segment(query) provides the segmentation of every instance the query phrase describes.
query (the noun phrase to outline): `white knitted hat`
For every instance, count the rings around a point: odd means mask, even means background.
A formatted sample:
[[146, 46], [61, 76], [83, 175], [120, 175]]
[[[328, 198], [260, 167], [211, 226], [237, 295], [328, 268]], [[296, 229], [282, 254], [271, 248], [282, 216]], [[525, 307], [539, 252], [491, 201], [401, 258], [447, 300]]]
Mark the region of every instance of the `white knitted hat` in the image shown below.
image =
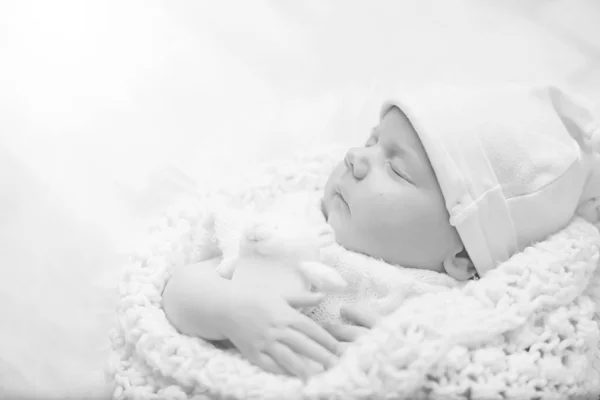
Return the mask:
[[383, 105], [382, 115], [392, 106], [397, 106], [405, 113], [417, 132], [429, 157], [444, 196], [451, 223], [455, 226], [472, 261], [479, 274], [483, 275], [517, 252], [564, 227], [578, 210], [588, 218], [597, 219], [600, 212], [600, 136], [590, 111], [555, 87], [504, 87], [483, 89], [441, 88], [405, 94]]

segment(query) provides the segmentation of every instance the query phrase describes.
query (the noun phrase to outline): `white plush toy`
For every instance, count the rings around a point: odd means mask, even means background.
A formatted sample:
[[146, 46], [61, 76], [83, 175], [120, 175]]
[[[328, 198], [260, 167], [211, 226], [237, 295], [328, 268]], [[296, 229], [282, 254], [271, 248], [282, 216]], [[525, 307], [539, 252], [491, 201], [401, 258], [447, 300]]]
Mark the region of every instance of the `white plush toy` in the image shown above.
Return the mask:
[[316, 289], [326, 292], [335, 292], [345, 289], [346, 283], [339, 273], [332, 268], [320, 262], [320, 249], [335, 243], [334, 233], [328, 224], [317, 226], [281, 213], [270, 212], [256, 213], [238, 210], [227, 207], [215, 207], [203, 224], [203, 229], [213, 245], [210, 255], [220, 254], [222, 259], [216, 271], [223, 277], [262, 290], [269, 290], [285, 296]]

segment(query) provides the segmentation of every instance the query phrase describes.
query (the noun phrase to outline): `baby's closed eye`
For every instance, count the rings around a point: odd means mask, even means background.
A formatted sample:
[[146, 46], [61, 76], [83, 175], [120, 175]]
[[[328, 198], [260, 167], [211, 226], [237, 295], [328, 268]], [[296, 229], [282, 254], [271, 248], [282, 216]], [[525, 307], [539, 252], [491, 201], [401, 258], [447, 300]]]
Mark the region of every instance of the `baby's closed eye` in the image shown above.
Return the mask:
[[413, 183], [413, 182], [410, 176], [400, 162], [392, 160], [387, 160], [386, 164], [392, 174], [396, 177], [408, 182]]

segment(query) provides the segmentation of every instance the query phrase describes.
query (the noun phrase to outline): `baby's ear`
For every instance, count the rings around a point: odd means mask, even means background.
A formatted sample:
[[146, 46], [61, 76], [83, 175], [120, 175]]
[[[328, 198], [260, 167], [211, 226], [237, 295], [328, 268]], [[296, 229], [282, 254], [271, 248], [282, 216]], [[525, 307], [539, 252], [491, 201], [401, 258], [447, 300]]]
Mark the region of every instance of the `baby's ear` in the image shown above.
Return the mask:
[[477, 272], [474, 265], [465, 249], [463, 249], [454, 255], [447, 258], [443, 263], [444, 268], [447, 273], [454, 278], [461, 281], [465, 281], [470, 279], [474, 277]]

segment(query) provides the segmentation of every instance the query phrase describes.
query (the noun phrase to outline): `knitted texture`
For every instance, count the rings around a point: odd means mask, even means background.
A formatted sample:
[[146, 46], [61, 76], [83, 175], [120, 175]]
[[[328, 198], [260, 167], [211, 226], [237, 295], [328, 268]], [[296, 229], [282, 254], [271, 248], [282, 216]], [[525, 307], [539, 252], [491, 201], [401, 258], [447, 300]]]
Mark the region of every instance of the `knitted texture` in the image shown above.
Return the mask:
[[[477, 399], [541, 399], [594, 398], [600, 391], [600, 376], [598, 367], [600, 335], [597, 308], [600, 297], [600, 274], [596, 272], [599, 257], [600, 235], [596, 227], [578, 217], [560, 232], [514, 256], [481, 279], [461, 285], [429, 273], [409, 275], [406, 269], [388, 267], [380, 274], [375, 270], [385, 263], [345, 251], [335, 244], [321, 251], [321, 261], [338, 270], [346, 280], [368, 283], [359, 285], [352, 296], [372, 299], [371, 305], [386, 315], [377, 326], [350, 346], [334, 367], [304, 383], [298, 379], [266, 373], [243, 359], [235, 350], [218, 348], [206, 341], [179, 334], [168, 322], [161, 308], [161, 293], [174, 267], [210, 258], [221, 251], [206, 223], [206, 212], [217, 201], [259, 212], [273, 206], [285, 193], [318, 192], [322, 189], [328, 174], [341, 153], [336, 149], [329, 150], [259, 172], [255, 176], [236, 183], [233, 189], [213, 189], [172, 210], [152, 228], [146, 245], [132, 256], [121, 285], [117, 327], [111, 333], [112, 348], [109, 375], [115, 386], [113, 397], [119, 399], [364, 399], [404, 398]], [[341, 295], [315, 314], [315, 319], [331, 319], [340, 303], [349, 301]]]

